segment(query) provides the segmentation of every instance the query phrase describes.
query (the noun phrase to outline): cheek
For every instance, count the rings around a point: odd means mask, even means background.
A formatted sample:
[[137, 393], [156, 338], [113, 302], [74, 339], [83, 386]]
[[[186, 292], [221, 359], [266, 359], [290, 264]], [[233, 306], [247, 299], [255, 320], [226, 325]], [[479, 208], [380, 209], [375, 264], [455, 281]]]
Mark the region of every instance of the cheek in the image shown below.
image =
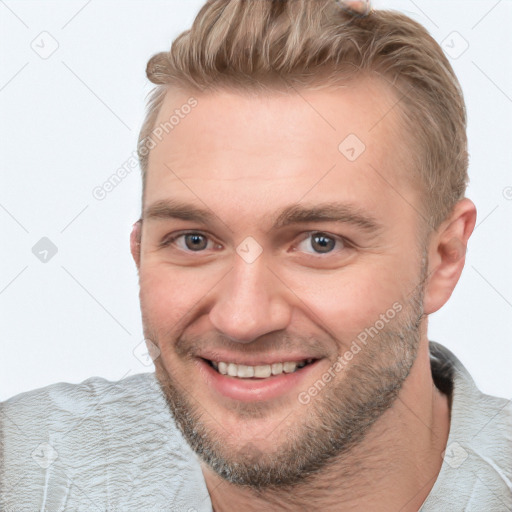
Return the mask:
[[170, 337], [176, 333], [180, 334], [186, 328], [190, 330], [190, 325], [196, 323], [203, 312], [207, 312], [216, 286], [223, 274], [211, 268], [198, 268], [173, 267], [164, 264], [147, 262], [140, 267], [139, 275], [141, 308], [146, 322], [161, 336]]
[[140, 279], [140, 299], [145, 318], [157, 332], [164, 331], [170, 333], [180, 328], [180, 324], [186, 319], [186, 315], [202, 297], [207, 293], [207, 289], [200, 279], [192, 272], [174, 271], [161, 265], [149, 266], [151, 265], [141, 266], [139, 275]]
[[164, 367], [166, 372], [176, 372], [176, 356], [173, 349], [175, 342], [189, 326], [193, 318], [190, 314], [194, 315], [201, 296], [205, 294], [201, 289], [200, 280], [194, 278], [193, 273], [173, 270], [163, 265], [151, 265], [147, 264], [140, 267], [140, 302], [143, 320], [145, 335], [154, 340], [159, 347], [161, 357], [159, 363]]
[[334, 335], [343, 343], [350, 343], [359, 333], [379, 320], [381, 315], [392, 309], [394, 304], [398, 303], [403, 305], [406, 287], [403, 282], [393, 277], [395, 274], [388, 268], [384, 269], [375, 265], [362, 265], [358, 268], [347, 268], [335, 274], [325, 274], [315, 273], [305, 274], [289, 273], [287, 277], [283, 279], [300, 300], [297, 303], [298, 308], [312, 321]]

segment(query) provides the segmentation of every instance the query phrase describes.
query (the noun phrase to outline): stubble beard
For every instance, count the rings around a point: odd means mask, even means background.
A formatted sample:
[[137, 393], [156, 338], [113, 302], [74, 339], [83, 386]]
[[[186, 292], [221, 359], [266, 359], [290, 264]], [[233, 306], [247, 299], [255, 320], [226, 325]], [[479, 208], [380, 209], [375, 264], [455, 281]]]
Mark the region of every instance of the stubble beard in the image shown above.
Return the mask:
[[[215, 425], [194, 399], [189, 399], [187, 390], [165, 369], [160, 358], [155, 360], [156, 376], [177, 425], [189, 445], [214, 472], [230, 483], [251, 488], [256, 493], [291, 489], [333, 464], [362, 442], [370, 428], [393, 404], [416, 359], [421, 336], [420, 325], [423, 314], [423, 300], [426, 263], [424, 259], [420, 282], [399, 314], [357, 353], [349, 366], [342, 371], [342, 378], [332, 381], [306, 405], [302, 405], [304, 413], [294, 424], [293, 431], [287, 432], [286, 438], [271, 453], [263, 451], [250, 441], [235, 448], [227, 443], [225, 431], [220, 427], [215, 430], [207, 425], [203, 417]], [[264, 413], [264, 404], [255, 403], [254, 417], [261, 417]], [[250, 417], [248, 404], [244, 404], [244, 412], [239, 418]]]

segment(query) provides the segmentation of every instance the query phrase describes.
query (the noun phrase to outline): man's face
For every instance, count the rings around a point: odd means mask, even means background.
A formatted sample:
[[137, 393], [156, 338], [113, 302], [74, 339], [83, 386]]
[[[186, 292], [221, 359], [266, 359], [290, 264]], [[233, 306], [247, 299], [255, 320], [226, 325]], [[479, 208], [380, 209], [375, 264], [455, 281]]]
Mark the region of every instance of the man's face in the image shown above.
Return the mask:
[[[140, 266], [140, 299], [146, 338], [159, 347], [161, 355], [155, 360], [156, 372], [178, 424], [190, 444], [218, 473], [233, 482], [262, 486], [296, 483], [304, 471], [315, 471], [362, 440], [367, 430], [392, 404], [413, 363], [421, 337], [419, 328], [426, 263], [418, 246], [420, 192], [403, 177], [412, 171], [405, 158], [408, 142], [397, 122], [396, 96], [379, 82], [361, 81], [342, 89], [245, 96], [225, 91], [196, 96], [197, 106], [176, 125], [151, 152], [145, 193]], [[168, 94], [156, 124], [163, 123], [190, 98], [184, 93], [173, 92]], [[173, 218], [162, 204], [166, 201], [206, 211], [208, 218]], [[220, 374], [229, 362], [228, 371], [247, 378]]]

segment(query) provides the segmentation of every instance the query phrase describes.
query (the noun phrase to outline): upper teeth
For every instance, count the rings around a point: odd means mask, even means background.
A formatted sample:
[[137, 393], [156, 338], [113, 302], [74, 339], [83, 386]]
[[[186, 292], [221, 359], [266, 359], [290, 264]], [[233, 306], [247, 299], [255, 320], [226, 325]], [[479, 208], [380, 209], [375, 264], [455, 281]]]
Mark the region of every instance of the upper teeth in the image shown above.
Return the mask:
[[297, 362], [287, 362], [253, 366], [231, 363], [211, 361], [213, 366], [222, 374], [234, 377], [247, 378], [257, 377], [258, 378], [265, 378], [283, 373], [293, 373], [297, 368], [301, 368], [307, 364], [313, 362], [312, 358]]

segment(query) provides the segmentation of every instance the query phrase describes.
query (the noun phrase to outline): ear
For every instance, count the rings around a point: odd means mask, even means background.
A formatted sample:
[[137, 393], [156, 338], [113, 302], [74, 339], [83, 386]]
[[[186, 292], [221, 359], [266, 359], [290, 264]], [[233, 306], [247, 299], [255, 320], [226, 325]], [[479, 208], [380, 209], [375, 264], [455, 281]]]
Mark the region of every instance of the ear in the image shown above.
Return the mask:
[[445, 220], [433, 235], [429, 244], [429, 256], [428, 281], [425, 289], [424, 302], [424, 312], [428, 315], [440, 309], [449, 299], [460, 277], [464, 266], [468, 240], [473, 231], [476, 220], [476, 208], [471, 200], [464, 198], [456, 204], [449, 218]]
[[132, 256], [138, 269], [139, 269], [140, 265], [141, 243], [141, 239], [142, 219], [140, 219], [133, 224], [131, 233], [130, 238], [130, 248]]

